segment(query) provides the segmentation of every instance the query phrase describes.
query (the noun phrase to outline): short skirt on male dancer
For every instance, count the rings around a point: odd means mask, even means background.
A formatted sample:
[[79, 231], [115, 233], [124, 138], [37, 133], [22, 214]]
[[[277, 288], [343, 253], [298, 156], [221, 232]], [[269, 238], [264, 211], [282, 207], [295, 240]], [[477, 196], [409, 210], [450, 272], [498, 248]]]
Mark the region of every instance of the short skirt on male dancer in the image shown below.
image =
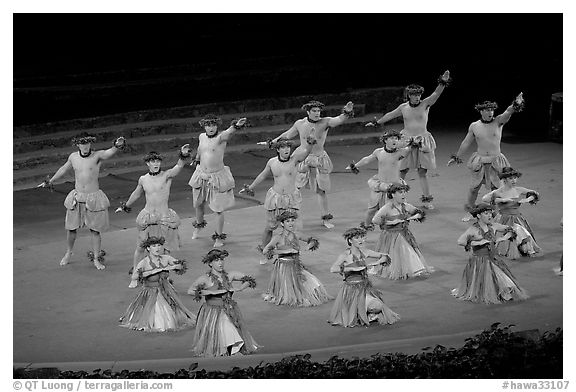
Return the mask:
[[233, 191], [235, 186], [235, 182], [231, 172], [228, 166], [224, 166], [221, 170], [211, 173], [205, 173], [199, 164], [191, 177], [189, 184], [193, 190], [193, 206], [198, 207], [205, 202], [208, 202], [209, 207], [215, 212], [221, 212], [232, 207], [235, 203]]
[[[387, 193], [387, 189], [393, 182], [385, 182], [379, 179], [377, 175], [373, 175], [367, 182], [370, 189], [371, 190], [368, 204], [368, 208], [374, 208], [378, 207], [380, 208], [388, 201], [386, 193]], [[406, 185], [405, 179], [399, 179], [398, 183]]]
[[270, 188], [266, 195], [264, 206], [267, 211], [267, 228], [273, 230], [278, 227], [277, 217], [284, 211], [288, 210], [291, 211], [297, 211], [300, 209], [302, 201], [302, 196], [300, 190], [296, 189], [293, 193], [283, 195], [277, 192], [272, 188]]
[[102, 190], [91, 193], [83, 193], [73, 189], [67, 196], [63, 204], [67, 209], [65, 221], [65, 230], [74, 230], [85, 227], [96, 232], [103, 232], [108, 228], [109, 224], [108, 208], [110, 204], [109, 200]]
[[504, 167], [510, 166], [509, 162], [505, 156], [501, 153], [497, 155], [487, 156], [482, 156], [477, 153], [479, 152], [474, 152], [467, 163], [467, 167], [472, 171], [472, 187], [477, 187], [484, 183], [486, 188], [491, 190], [500, 187], [500, 182], [499, 175]]
[[[317, 187], [326, 192], [331, 189], [331, 183], [329, 174], [333, 171], [333, 163], [325, 150], [317, 154], [309, 154], [304, 161], [299, 164], [298, 169], [299, 172], [296, 178], [296, 184], [297, 188], [303, 188], [308, 184], [312, 191], [316, 191]], [[315, 180], [312, 178], [311, 171], [316, 170], [315, 176]]]
[[164, 215], [152, 213], [145, 209], [144, 209], [137, 215], [136, 222], [138, 229], [138, 246], [139, 246], [150, 237], [164, 237], [165, 239], [164, 247], [169, 251], [179, 250], [181, 245], [180, 237], [178, 228], [180, 224], [180, 218], [174, 210], [168, 208], [168, 213]]
[[[436, 165], [435, 154], [436, 144], [435, 140], [430, 132], [426, 131], [422, 136], [422, 146], [419, 148], [411, 148], [408, 154], [400, 162], [400, 170], [411, 169], [417, 169], [421, 168], [429, 170], [436, 169]], [[403, 129], [401, 132], [402, 138], [410, 138], [411, 136], [407, 135]]]

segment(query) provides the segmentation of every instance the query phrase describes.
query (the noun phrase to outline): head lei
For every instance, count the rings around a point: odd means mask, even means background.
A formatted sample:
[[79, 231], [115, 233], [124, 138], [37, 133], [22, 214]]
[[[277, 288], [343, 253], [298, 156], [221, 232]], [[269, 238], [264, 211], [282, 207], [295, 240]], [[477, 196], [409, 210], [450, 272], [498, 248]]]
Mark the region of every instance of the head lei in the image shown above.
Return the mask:
[[277, 221], [281, 223], [289, 219], [297, 219], [298, 216], [297, 213], [292, 211], [286, 210], [287, 211], [283, 211], [277, 218]]
[[158, 160], [162, 161], [163, 159], [161, 155], [158, 152], [154, 151], [150, 151], [149, 153], [145, 155], [143, 159], [145, 163], [153, 160]]
[[516, 177], [518, 178], [522, 176], [522, 173], [519, 172], [511, 167], [504, 167], [499, 175], [500, 180], [501, 179], [504, 179], [512, 177]]
[[415, 84], [410, 84], [405, 88], [405, 92], [406, 96], [413, 95], [421, 95], [424, 93], [424, 89], [422, 86]]
[[159, 237], [151, 236], [149, 237], [140, 244], [141, 248], [145, 249], [151, 246], [157, 244], [161, 244], [162, 246], [165, 242], [165, 241], [164, 237]]
[[227, 256], [228, 258], [229, 254], [228, 251], [219, 249], [212, 249], [203, 257], [202, 262], [202, 263], [207, 264], [219, 259], [224, 260]]
[[367, 232], [366, 230], [360, 227], [353, 227], [355, 228], [350, 228], [346, 230], [343, 234], [343, 236], [348, 243], [349, 243], [352, 238], [358, 237], [365, 236]]
[[495, 110], [498, 108], [498, 104], [495, 102], [489, 101], [487, 100], [483, 102], [475, 105], [475, 109], [479, 112], [483, 110], [490, 109]]
[[286, 138], [281, 138], [277, 140], [274, 145], [274, 148], [278, 150], [279, 149], [282, 147], [289, 147], [291, 148], [293, 144], [291, 140]]
[[316, 100], [312, 100], [305, 104], [301, 107], [302, 110], [309, 111], [313, 108], [317, 107], [321, 110], [325, 107], [325, 106], [326, 105], [321, 102]]
[[392, 195], [397, 192], [403, 190], [408, 191], [410, 190], [410, 186], [406, 184], [396, 183], [394, 183], [390, 185], [387, 190], [387, 194], [388, 198], [392, 198]]
[[214, 125], [218, 125], [222, 124], [222, 120], [220, 118], [213, 114], [209, 114], [199, 121], [199, 125], [203, 127], [208, 126]]
[[71, 141], [73, 145], [84, 144], [93, 143], [96, 141], [96, 137], [86, 132], [83, 132], [73, 137]]
[[380, 138], [380, 140], [383, 144], [388, 138], [392, 137], [396, 137], [399, 139], [401, 139], [401, 133], [397, 130], [387, 130]]
[[493, 207], [491, 205], [484, 203], [480, 203], [480, 204], [471, 209], [470, 212], [471, 215], [476, 218], [478, 215], [486, 211], [493, 211]]

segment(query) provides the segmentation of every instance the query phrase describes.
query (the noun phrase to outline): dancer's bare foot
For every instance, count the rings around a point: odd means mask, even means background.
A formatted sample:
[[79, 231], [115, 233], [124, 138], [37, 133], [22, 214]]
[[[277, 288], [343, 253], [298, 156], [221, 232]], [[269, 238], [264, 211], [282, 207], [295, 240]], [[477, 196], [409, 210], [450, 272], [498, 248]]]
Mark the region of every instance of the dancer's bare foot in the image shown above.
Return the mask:
[[224, 242], [220, 239], [216, 239], [213, 246], [215, 248], [222, 247], [224, 246]]
[[199, 228], [195, 228], [193, 231], [192, 237], [190, 238], [194, 239], [197, 239], [199, 236], [200, 230]]
[[327, 229], [331, 229], [335, 227], [334, 224], [333, 224], [326, 220], [323, 220], [322, 223], [322, 225], [326, 227]]
[[62, 258], [60, 262], [60, 266], [64, 266], [68, 264], [70, 260], [72, 253], [73, 252], [67, 251], [63, 258]]
[[105, 265], [104, 265], [99, 261], [97, 259], [95, 260], [94, 261], [94, 265], [98, 270], [102, 270], [105, 269]]

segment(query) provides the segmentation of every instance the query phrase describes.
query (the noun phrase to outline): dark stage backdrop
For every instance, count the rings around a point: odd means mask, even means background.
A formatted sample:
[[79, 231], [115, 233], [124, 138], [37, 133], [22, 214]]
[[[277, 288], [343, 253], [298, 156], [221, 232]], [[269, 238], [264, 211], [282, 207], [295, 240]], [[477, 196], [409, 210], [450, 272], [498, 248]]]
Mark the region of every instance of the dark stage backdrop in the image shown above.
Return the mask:
[[496, 100], [503, 110], [519, 91], [524, 91], [528, 109], [508, 124], [507, 129], [533, 135], [547, 132], [550, 95], [562, 90], [562, 14], [294, 14], [74, 15], [33, 15], [15, 14], [14, 20], [14, 125], [30, 124], [139, 110], [250, 98], [337, 92], [362, 88], [404, 85], [417, 82], [426, 88], [425, 96], [436, 87], [436, 79], [446, 68], [452, 72], [454, 83], [443, 95], [430, 118], [431, 123], [468, 123], [479, 117], [472, 107], [476, 102], [487, 99]]

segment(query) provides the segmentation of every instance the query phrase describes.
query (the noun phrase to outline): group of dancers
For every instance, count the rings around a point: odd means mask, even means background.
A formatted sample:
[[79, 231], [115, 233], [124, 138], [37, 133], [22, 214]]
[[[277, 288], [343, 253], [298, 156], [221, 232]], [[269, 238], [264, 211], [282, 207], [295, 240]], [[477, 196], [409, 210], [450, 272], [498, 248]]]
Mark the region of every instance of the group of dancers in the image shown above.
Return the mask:
[[[368, 179], [369, 195], [366, 216], [360, 224], [344, 231], [345, 249], [329, 269], [343, 277], [343, 283], [335, 299], [328, 293], [321, 281], [307, 269], [300, 259], [301, 245], [312, 252], [320, 247], [317, 238], [302, 236], [297, 229], [302, 201], [301, 189], [308, 185], [318, 196], [321, 226], [334, 229], [327, 199], [333, 165], [324, 147], [328, 130], [344, 123], [355, 115], [353, 103], [348, 102], [337, 117], [320, 117], [324, 103], [312, 100], [301, 107], [307, 114], [279, 137], [260, 143], [276, 150], [277, 156], [269, 159], [261, 173], [249, 184], [244, 185], [240, 193], [254, 196], [255, 189], [269, 175], [275, 180], [265, 197], [266, 219], [261, 241], [257, 248], [261, 255], [260, 263], [273, 265], [267, 288], [261, 297], [272, 304], [301, 307], [315, 306], [335, 300], [327, 321], [332, 325], [346, 327], [367, 326], [374, 321], [380, 324], [393, 324], [401, 318], [384, 302], [384, 293], [373, 285], [376, 279], [409, 279], [429, 276], [435, 269], [426, 261], [409, 226], [412, 221], [423, 222], [433, 205], [426, 171], [436, 169], [435, 140], [427, 128], [428, 111], [452, 80], [448, 70], [438, 78], [438, 87], [429, 97], [422, 99], [424, 89], [416, 84], [406, 87], [406, 103], [365, 125], [375, 127], [401, 115], [405, 123], [402, 131], [386, 130], [381, 137], [383, 146], [346, 168], [357, 175], [362, 166], [378, 161], [378, 173]], [[195, 155], [188, 144], [180, 147], [177, 165], [165, 171], [161, 168], [163, 157], [153, 150], [143, 157], [149, 171], [140, 177], [136, 188], [115, 212], [130, 212], [133, 204], [144, 194], [145, 206], [136, 219], [138, 232], [131, 271], [130, 288], [141, 286], [141, 290], [119, 321], [121, 326], [141, 331], [160, 332], [195, 328], [192, 352], [198, 356], [216, 356], [252, 353], [260, 347], [247, 330], [233, 293], [257, 286], [254, 277], [238, 271], [227, 271], [224, 260], [230, 255], [225, 249], [224, 212], [234, 205], [235, 182], [229, 167], [223, 164], [227, 141], [246, 124], [247, 118], [234, 119], [227, 129], [220, 131], [221, 119], [214, 115], [208, 115], [199, 122], [203, 129]], [[503, 260], [537, 255], [541, 250], [528, 223], [519, 210], [521, 204], [535, 204], [539, 198], [537, 191], [516, 185], [521, 173], [512, 168], [500, 149], [501, 129], [514, 113], [523, 110], [524, 101], [521, 93], [502, 114], [495, 116], [496, 103], [487, 101], [477, 105], [481, 119], [472, 123], [457, 153], [450, 158], [448, 165], [463, 162], [461, 157], [475, 140], [478, 147], [467, 163], [473, 180], [465, 207], [473, 224], [457, 240], [470, 255], [459, 286], [451, 292], [458, 299], [490, 304], [529, 298]], [[59, 264], [67, 265], [71, 258], [77, 230], [85, 226], [91, 231], [93, 249], [88, 256], [98, 270], [106, 268], [100, 233], [107, 229], [109, 201], [98, 185], [98, 175], [101, 163], [126, 147], [126, 140], [119, 136], [108, 150], [92, 151], [95, 136], [84, 133], [72, 139], [78, 149], [56, 173], [38, 186], [49, 187], [70, 168], [75, 172], [75, 186], [64, 202], [66, 209], [67, 251]], [[201, 260], [210, 269], [190, 286], [187, 293], [203, 303], [196, 316], [188, 310], [179, 297], [169, 277], [170, 270], [182, 275], [188, 269], [186, 261], [171, 256], [181, 248], [179, 215], [168, 206], [171, 183], [187, 163], [195, 167], [190, 182], [196, 214], [192, 239], [200, 238], [207, 223], [204, 217], [206, 205], [217, 214], [213, 248]], [[420, 208], [406, 202], [408, 186], [404, 179], [410, 168], [418, 172], [422, 193]], [[375, 250], [366, 249], [366, 234], [377, 227], [381, 229]], [[482, 184], [491, 191], [475, 204]], [[300, 137], [300, 144], [293, 152], [290, 138]]]

